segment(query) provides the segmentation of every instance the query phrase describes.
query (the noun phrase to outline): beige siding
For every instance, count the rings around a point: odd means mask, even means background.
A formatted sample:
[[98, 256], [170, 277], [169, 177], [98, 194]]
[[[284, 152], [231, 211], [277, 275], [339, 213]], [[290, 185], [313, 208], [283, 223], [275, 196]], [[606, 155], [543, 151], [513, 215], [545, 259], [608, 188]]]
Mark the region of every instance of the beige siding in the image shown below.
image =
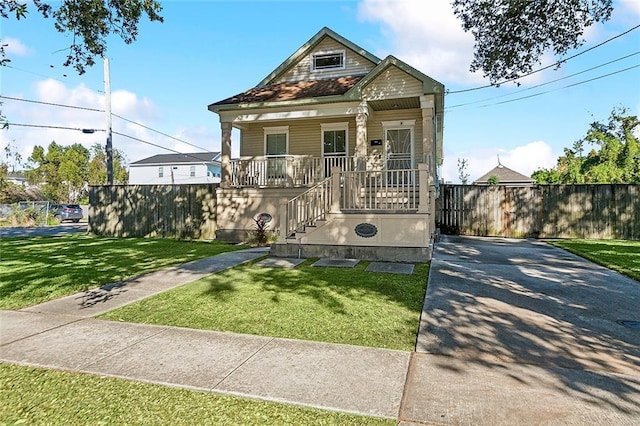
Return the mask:
[[[316, 46], [310, 53], [302, 58], [298, 63], [294, 65], [276, 80], [273, 83], [279, 83], [287, 81], [301, 81], [334, 78], [349, 75], [361, 75], [370, 72], [376, 65], [354, 51], [347, 48], [345, 46], [330, 38], [326, 38]], [[345, 50], [345, 69], [317, 72], [311, 72], [311, 56], [317, 52], [323, 52], [336, 51], [339, 50]]]
[[402, 97], [408, 97], [419, 96], [423, 94], [423, 89], [422, 82], [406, 73], [395, 66], [391, 66], [383, 72], [363, 89], [363, 99], [368, 101]]
[[[414, 157], [417, 164], [421, 160], [423, 155], [422, 138], [422, 114], [420, 109], [403, 109], [405, 110], [383, 111], [376, 112], [367, 120], [368, 133], [367, 137], [368, 141], [376, 139], [384, 139], [382, 121], [388, 121], [415, 120], [414, 135], [413, 141], [414, 145]], [[368, 142], [368, 154], [373, 158], [381, 158], [383, 153], [384, 145], [371, 147]]]
[[246, 125], [242, 131], [240, 156], [264, 156], [264, 128], [268, 127], [289, 126], [289, 154], [294, 155], [306, 155], [319, 157], [322, 153], [321, 134], [321, 124], [348, 122], [349, 130], [348, 141], [349, 155], [353, 155], [356, 135], [356, 127], [355, 118], [351, 117], [342, 117], [338, 118], [324, 119], [302, 120], [293, 122], [277, 121], [272, 122]]

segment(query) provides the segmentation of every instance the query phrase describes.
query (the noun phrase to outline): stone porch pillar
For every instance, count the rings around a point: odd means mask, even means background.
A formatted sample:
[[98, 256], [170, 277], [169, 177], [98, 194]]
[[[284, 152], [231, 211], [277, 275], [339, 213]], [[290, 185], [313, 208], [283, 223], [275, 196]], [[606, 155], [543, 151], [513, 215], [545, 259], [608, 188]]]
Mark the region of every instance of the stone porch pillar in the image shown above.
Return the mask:
[[354, 166], [356, 171], [366, 170], [367, 144], [367, 130], [368, 108], [366, 102], [363, 102], [360, 107], [357, 115], [356, 116], [356, 142], [354, 155], [355, 157], [355, 162]]
[[420, 101], [422, 113], [422, 137], [423, 161], [428, 164], [428, 171], [431, 176], [435, 176], [436, 165], [435, 138], [435, 125], [434, 121], [435, 117], [434, 110], [434, 98], [432, 94], [428, 96], [421, 96]]
[[232, 186], [231, 177], [231, 167], [230, 163], [231, 153], [231, 140], [232, 122], [221, 122], [221, 133], [222, 137], [221, 144], [221, 154], [220, 158], [221, 164], [221, 187], [228, 188]]

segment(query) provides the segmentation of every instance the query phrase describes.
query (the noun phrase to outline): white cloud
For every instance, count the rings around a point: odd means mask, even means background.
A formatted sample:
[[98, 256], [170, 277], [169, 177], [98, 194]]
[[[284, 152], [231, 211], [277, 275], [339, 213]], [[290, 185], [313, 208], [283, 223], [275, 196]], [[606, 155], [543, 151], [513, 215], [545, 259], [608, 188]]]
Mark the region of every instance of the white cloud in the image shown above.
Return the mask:
[[362, 0], [358, 9], [360, 18], [366, 21], [380, 22], [383, 32], [389, 40], [388, 52], [417, 68], [439, 81], [474, 84], [485, 82], [480, 73], [472, 73], [468, 71], [473, 57], [474, 36], [463, 31], [461, 23], [454, 15], [449, 0]]
[[540, 168], [550, 168], [555, 166], [559, 153], [554, 153], [550, 145], [542, 141], [536, 141], [508, 150], [497, 148], [484, 148], [474, 149], [468, 152], [445, 152], [445, 157], [442, 169], [442, 176], [444, 180], [459, 183], [457, 158], [468, 160], [467, 172], [469, 176], [469, 184], [498, 165], [498, 154], [502, 165], [523, 174], [529, 176], [536, 170]]
[[[26, 159], [32, 152], [35, 145], [46, 147], [53, 141], [64, 146], [79, 143], [88, 148], [95, 143], [105, 146], [107, 123], [104, 94], [90, 89], [83, 84], [71, 88], [56, 80], [48, 79], [36, 82], [33, 94], [6, 94], [13, 97], [34, 100], [48, 104], [7, 100], [3, 101], [2, 109], [9, 122], [15, 124], [24, 124], [43, 127], [34, 127], [11, 125], [8, 130], [0, 131], [0, 149], [10, 144]], [[148, 98], [141, 98], [131, 91], [119, 90], [113, 92], [111, 101], [113, 113], [132, 121], [126, 121], [114, 116], [112, 120], [113, 138], [113, 147], [123, 152], [129, 161], [135, 161], [155, 154], [171, 152], [158, 147], [165, 147], [181, 152], [193, 152], [199, 149], [152, 131], [147, 128], [155, 128], [168, 134], [172, 132], [163, 128], [156, 106]], [[212, 150], [216, 150], [210, 141], [217, 140], [207, 128], [201, 129], [179, 129], [171, 136]], [[85, 134], [80, 129], [93, 129], [102, 130], [91, 134]], [[58, 105], [70, 105], [80, 108], [65, 108]], [[78, 130], [61, 129], [70, 128]]]
[[18, 56], [28, 56], [33, 53], [32, 49], [23, 44], [19, 39], [10, 37], [4, 37], [2, 40], [2, 44], [6, 44], [4, 50], [7, 57]]
[[622, 14], [630, 14], [640, 16], [640, 0], [618, 0], [614, 6], [614, 10], [620, 8]]

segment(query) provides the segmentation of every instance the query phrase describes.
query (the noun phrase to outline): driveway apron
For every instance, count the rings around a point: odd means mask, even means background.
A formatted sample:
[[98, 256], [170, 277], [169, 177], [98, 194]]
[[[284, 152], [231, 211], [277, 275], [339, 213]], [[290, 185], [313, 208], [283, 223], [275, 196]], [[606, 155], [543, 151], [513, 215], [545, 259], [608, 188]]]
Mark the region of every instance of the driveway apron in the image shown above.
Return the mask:
[[640, 424], [640, 330], [629, 327], [630, 321], [640, 321], [640, 283], [539, 241], [465, 237], [443, 237], [435, 249], [415, 353], [412, 357], [400, 417], [404, 424], [422, 423], [451, 424], [609, 424], [613, 425]]

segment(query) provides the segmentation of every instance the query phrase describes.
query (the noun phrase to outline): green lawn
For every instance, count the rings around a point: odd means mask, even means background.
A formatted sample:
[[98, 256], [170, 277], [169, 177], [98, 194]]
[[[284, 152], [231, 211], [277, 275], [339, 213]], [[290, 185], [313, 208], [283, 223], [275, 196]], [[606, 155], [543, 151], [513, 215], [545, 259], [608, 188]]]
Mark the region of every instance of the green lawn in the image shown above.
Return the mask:
[[2, 424], [49, 425], [126, 425], [135, 424], [144, 425], [308, 425], [394, 425], [394, 421], [276, 403], [253, 400], [103, 377], [5, 364], [0, 363], [0, 418]]
[[626, 275], [636, 280], [640, 281], [640, 241], [634, 240], [586, 240], [576, 239], [574, 240], [549, 240], [548, 242], [553, 245], [564, 249], [594, 262], [611, 269]]
[[78, 234], [70, 236], [54, 237], [4, 238], [0, 240], [0, 309], [17, 309], [72, 294], [105, 284], [121, 280], [166, 267], [244, 247], [218, 242], [183, 241], [162, 239], [123, 238], [102, 238]]
[[417, 264], [413, 275], [365, 272], [368, 262], [361, 262], [354, 268], [320, 268], [310, 266], [313, 260], [308, 260], [294, 269], [268, 268], [248, 264], [237, 267], [104, 314], [100, 318], [131, 322], [147, 323], [317, 341], [341, 343], [412, 351], [414, 347], [426, 287], [428, 264]]

